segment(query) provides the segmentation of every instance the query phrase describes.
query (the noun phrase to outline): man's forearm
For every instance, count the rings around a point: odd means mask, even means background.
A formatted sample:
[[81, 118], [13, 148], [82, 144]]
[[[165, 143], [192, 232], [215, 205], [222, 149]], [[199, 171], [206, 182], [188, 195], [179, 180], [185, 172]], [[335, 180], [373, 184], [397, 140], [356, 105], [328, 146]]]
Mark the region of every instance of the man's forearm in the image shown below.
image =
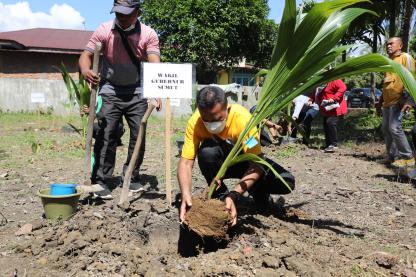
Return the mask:
[[234, 190], [242, 194], [248, 190], [260, 179], [263, 174], [263, 172], [261, 168], [257, 165], [252, 165], [247, 171], [244, 176], [240, 179], [239, 183], [235, 186]]
[[178, 180], [180, 188], [182, 195], [191, 196], [192, 186], [192, 167], [191, 165], [186, 163], [187, 162], [180, 161], [178, 167]]
[[91, 69], [92, 62], [91, 59], [91, 55], [87, 54], [89, 53], [85, 51], [81, 54], [79, 61], [79, 67], [81, 72]]

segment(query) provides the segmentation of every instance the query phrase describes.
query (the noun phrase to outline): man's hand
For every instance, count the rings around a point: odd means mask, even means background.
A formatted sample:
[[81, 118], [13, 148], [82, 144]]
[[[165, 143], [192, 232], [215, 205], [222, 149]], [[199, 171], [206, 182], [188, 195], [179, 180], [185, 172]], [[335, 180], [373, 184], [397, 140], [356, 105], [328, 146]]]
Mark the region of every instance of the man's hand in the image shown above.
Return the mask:
[[83, 105], [80, 109], [80, 115], [81, 117], [85, 115], [88, 115], [89, 113], [89, 107], [87, 105]]
[[290, 134], [292, 133], [292, 125], [290, 122], [287, 127], [287, 133]]
[[88, 69], [81, 72], [83, 76], [86, 80], [89, 83], [93, 85], [98, 85], [99, 81], [100, 83], [100, 78], [92, 69]]
[[409, 112], [412, 107], [413, 106], [408, 103], [405, 103], [402, 108], [401, 110], [404, 114], [405, 113]]
[[160, 98], [156, 98], [157, 106], [156, 104], [156, 109], [159, 113], [162, 109], [162, 102]]
[[229, 197], [226, 197], [225, 201], [227, 210], [230, 215], [231, 219], [231, 226], [232, 226], [236, 225], [237, 221], [237, 212], [234, 201]]
[[190, 195], [182, 195], [182, 198], [180, 210], [180, 222], [181, 224], [186, 222], [186, 220], [185, 216], [187, 211], [191, 208], [192, 204], [192, 199]]
[[328, 101], [327, 99], [328, 103], [332, 104], [333, 103], [336, 101], [333, 99], [328, 99]]

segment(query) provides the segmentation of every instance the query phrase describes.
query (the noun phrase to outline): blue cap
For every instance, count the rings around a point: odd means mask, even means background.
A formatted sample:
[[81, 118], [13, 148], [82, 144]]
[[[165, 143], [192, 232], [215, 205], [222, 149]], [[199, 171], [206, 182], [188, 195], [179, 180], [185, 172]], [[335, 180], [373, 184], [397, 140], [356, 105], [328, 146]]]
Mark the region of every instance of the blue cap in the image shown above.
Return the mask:
[[131, 14], [134, 10], [135, 9], [140, 7], [140, 1], [138, 0], [114, 0], [114, 5], [112, 11], [111, 9], [111, 13], [115, 13], [113, 12], [120, 13], [126, 15]]

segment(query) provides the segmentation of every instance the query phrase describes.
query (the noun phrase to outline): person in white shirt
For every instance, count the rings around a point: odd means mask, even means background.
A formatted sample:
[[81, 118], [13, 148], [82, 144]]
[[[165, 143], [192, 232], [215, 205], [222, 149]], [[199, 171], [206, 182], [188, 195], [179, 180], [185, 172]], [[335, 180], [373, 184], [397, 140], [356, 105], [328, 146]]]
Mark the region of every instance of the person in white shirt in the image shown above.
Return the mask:
[[[303, 95], [299, 95], [301, 96], [296, 97], [292, 102], [294, 106], [294, 110], [292, 116], [293, 120], [299, 125], [302, 126], [305, 132], [305, 136], [303, 139], [303, 144], [308, 144], [310, 138], [312, 121], [319, 113], [319, 109], [318, 105], [314, 103], [314, 94], [313, 98]], [[296, 139], [297, 135], [297, 130], [298, 129], [294, 128], [291, 133], [291, 137]]]

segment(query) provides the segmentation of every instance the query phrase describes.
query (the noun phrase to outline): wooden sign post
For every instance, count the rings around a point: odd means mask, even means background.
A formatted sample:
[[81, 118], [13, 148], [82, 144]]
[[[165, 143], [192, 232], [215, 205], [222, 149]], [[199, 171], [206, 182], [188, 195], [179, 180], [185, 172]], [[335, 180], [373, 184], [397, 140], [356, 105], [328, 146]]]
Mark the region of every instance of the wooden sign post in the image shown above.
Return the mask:
[[171, 169], [171, 124], [172, 120], [170, 98], [167, 98], [165, 104], [165, 117], [166, 121], [165, 132], [165, 166], [166, 188], [166, 198], [168, 203], [171, 204], [172, 202], [172, 195], [171, 191], [172, 191]]
[[165, 106], [165, 125], [165, 169], [166, 191], [166, 198], [169, 205], [172, 203], [172, 187], [171, 164], [171, 123], [172, 119], [170, 98], [187, 99], [192, 99], [193, 77], [193, 64], [187, 64], [155, 63], [143, 63], [143, 95], [147, 98], [162, 98], [166, 99]]

